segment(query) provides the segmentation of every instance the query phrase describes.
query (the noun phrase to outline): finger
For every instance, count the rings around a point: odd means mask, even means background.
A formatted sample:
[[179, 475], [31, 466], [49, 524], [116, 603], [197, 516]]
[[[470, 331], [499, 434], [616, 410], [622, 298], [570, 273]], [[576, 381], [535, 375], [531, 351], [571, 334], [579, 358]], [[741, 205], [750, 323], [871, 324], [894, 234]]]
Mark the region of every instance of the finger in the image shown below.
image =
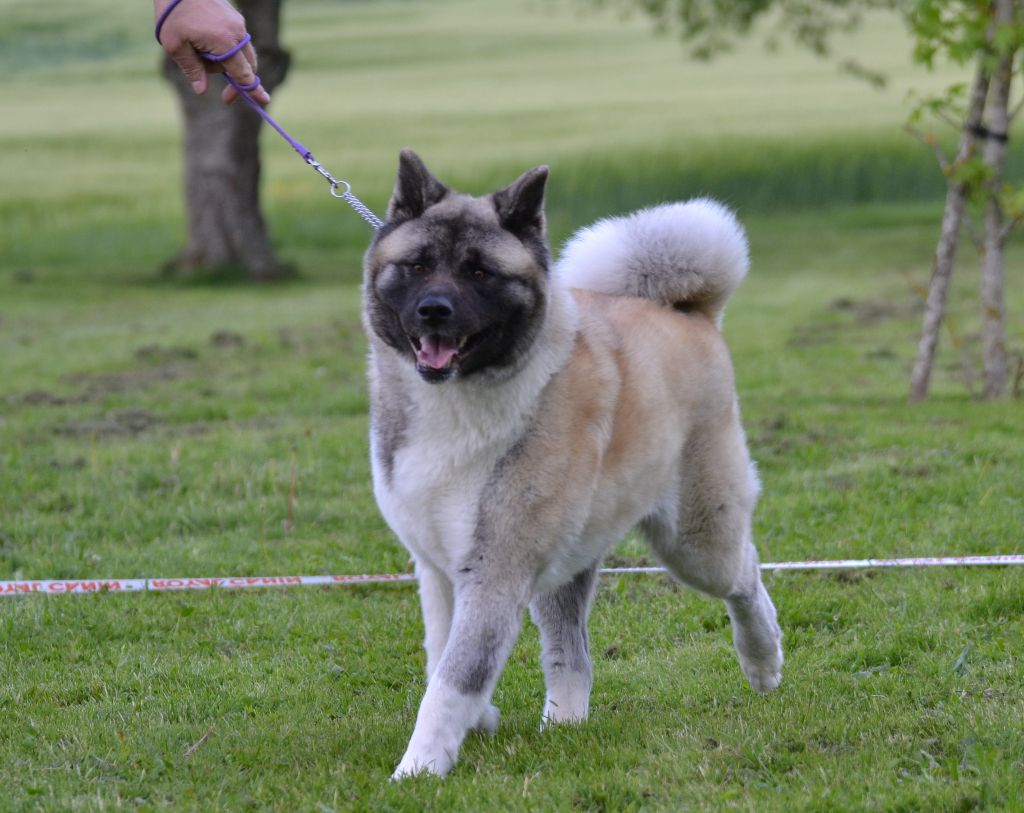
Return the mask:
[[220, 63], [225, 71], [237, 82], [243, 86], [251, 85], [257, 78], [255, 72], [246, 58], [240, 52], [227, 59]]
[[[225, 70], [238, 84], [244, 87], [258, 82], [258, 77], [249, 61], [246, 57], [244, 51], [239, 53], [222, 63]], [[267, 104], [270, 100], [269, 95], [260, 83], [254, 90], [247, 91], [254, 100], [261, 104]], [[234, 98], [234, 93], [232, 96], [222, 95], [224, 101], [229, 102]]]
[[[260, 85], [254, 91], [247, 91], [248, 95], [255, 101], [264, 106], [270, 103], [271, 98], [269, 93]], [[225, 104], [233, 104], [240, 96], [240, 92], [228, 83], [222, 92], [221, 99]]]
[[207, 89], [207, 69], [204, 63], [195, 50], [188, 46], [183, 46], [171, 54], [172, 58], [190, 83], [194, 92], [198, 95], [202, 95]]
[[256, 52], [250, 40], [243, 49], [241, 53], [248, 62], [251, 68], [254, 73], [258, 72], [258, 60]]

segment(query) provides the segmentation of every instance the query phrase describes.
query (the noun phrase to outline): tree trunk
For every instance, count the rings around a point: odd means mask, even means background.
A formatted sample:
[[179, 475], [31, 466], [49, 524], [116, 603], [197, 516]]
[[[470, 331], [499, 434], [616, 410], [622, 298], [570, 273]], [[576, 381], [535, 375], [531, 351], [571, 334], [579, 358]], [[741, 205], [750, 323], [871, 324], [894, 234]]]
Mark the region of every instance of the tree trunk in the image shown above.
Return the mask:
[[[970, 190], [965, 182], [950, 177], [940, 233], [933, 263], [933, 272], [928, 293], [917, 355], [911, 376], [910, 401], [921, 401], [927, 397], [930, 378], [959, 240], [960, 230]], [[958, 164], [972, 157], [976, 147], [976, 134], [982, 122], [990, 79], [979, 55], [979, 65], [972, 89], [955, 163]]]
[[[186, 275], [202, 270], [237, 268], [253, 280], [267, 280], [289, 275], [290, 269], [275, 258], [260, 207], [260, 176], [259, 135], [264, 120], [241, 99], [228, 106], [221, 103], [219, 90], [223, 80], [213, 75], [208, 92], [198, 97], [169, 56], [164, 60], [164, 73], [179, 94], [184, 116], [185, 146], [185, 172], [184, 185], [188, 235], [185, 249], [169, 264], [169, 272]], [[291, 55], [279, 46], [280, 0], [239, 0], [237, 4], [244, 17], [258, 56], [258, 69], [264, 88], [271, 92], [285, 79]]]
[[[989, 100], [988, 135], [983, 158], [991, 173], [986, 183], [985, 233], [980, 285], [980, 295], [982, 311], [982, 335], [984, 350], [984, 394], [986, 398], [999, 398], [1007, 395], [1008, 365], [1004, 313], [1004, 260], [1007, 232], [1000, 196], [1003, 188], [1009, 124], [1009, 99], [1015, 53], [1010, 50], [1000, 56], [992, 76]], [[1014, 19], [1013, 0], [996, 0], [996, 26], [1012, 26]]]

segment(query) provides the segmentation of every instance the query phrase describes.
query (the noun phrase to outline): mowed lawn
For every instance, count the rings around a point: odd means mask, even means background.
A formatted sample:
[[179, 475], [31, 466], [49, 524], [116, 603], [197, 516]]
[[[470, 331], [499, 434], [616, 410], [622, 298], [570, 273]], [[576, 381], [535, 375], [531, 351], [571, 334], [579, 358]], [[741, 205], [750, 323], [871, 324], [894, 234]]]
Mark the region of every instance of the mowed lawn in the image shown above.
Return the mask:
[[[450, 777], [387, 783], [411, 730], [423, 686], [418, 603], [412, 586], [0, 598], [0, 810], [758, 810], [1023, 810], [1024, 569], [778, 573], [767, 577], [785, 634], [786, 674], [778, 693], [761, 698], [748, 688], [735, 661], [724, 606], [654, 576], [605, 578], [590, 624], [596, 676], [591, 718], [584, 726], [538, 731], [543, 695], [536, 631], [528, 623], [495, 695], [504, 719], [495, 737], [470, 736]], [[550, 218], [553, 245], [593, 218], [672, 198], [711, 193], [736, 206], [750, 233], [754, 266], [726, 316], [748, 436], [765, 485], [755, 524], [763, 560], [1024, 552], [1024, 405], [979, 403], [967, 392], [979, 361], [976, 260], [964, 245], [930, 402], [910, 407], [905, 396], [942, 201], [933, 157], [900, 132], [909, 88], [932, 92], [956, 75], [914, 70], [899, 25], [880, 17], [838, 48], [888, 72], [888, 89], [877, 92], [792, 49], [769, 55], [755, 40], [710, 66], [686, 61], [672, 39], [654, 37], [645, 22], [585, 11], [578, 3], [287, 2], [284, 37], [296, 60], [271, 109], [332, 170], [382, 213], [401, 146], [416, 147], [439, 176], [483, 194], [538, 162], [551, 165]], [[148, 9], [102, 0], [77, 3], [11, 1], [0, 22], [4, 109], [0, 133], [0, 580], [404, 572], [409, 563], [374, 508], [367, 459], [364, 343], [359, 322], [359, 259], [370, 233], [271, 132], [264, 137], [265, 203], [278, 251], [301, 271], [291, 283], [258, 288], [223, 280], [169, 281], [158, 270], [181, 243], [179, 127], [172, 98], [158, 78]], [[1024, 245], [1014, 242], [1008, 261], [1011, 350], [1024, 350]], [[626, 539], [609, 563], [652, 564], [641, 544]]]

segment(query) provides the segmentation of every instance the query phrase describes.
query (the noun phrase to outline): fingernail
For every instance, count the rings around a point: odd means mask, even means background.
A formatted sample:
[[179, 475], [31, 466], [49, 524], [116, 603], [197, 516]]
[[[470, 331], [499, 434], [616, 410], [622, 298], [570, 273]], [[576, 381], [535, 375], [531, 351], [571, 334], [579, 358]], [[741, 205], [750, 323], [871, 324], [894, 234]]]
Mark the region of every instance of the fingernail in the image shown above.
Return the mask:
[[192, 81], [191, 85], [194, 92], [198, 95], [202, 93], [203, 88], [202, 81], [197, 80], [193, 82]]

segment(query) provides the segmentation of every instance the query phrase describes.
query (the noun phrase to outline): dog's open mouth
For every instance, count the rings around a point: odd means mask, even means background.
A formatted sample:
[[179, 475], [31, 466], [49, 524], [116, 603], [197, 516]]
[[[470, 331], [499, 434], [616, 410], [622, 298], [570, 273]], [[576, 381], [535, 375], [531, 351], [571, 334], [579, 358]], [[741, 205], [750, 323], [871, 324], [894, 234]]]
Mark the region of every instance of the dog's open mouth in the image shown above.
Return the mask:
[[417, 367], [420, 372], [432, 376], [450, 373], [457, 367], [461, 357], [471, 350], [477, 342], [479, 335], [453, 337], [436, 334], [428, 334], [419, 337], [413, 336], [409, 337], [417, 358]]

